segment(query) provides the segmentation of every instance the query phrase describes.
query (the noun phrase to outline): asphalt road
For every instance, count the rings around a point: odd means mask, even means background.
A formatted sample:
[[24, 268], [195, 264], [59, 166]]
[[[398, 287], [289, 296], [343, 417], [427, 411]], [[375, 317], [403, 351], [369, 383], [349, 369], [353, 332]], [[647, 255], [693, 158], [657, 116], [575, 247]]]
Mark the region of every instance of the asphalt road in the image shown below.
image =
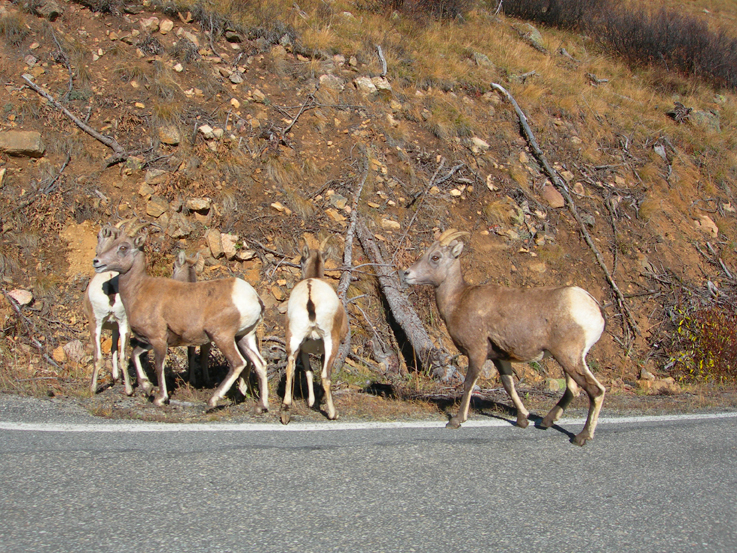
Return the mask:
[[705, 418], [602, 419], [595, 440], [582, 448], [570, 444], [568, 432], [579, 432], [583, 420], [564, 420], [558, 430], [520, 429], [506, 422], [479, 416], [454, 432], [435, 422], [407, 427], [329, 422], [312, 426], [238, 425], [165, 425], [101, 421], [63, 404], [0, 395], [0, 551], [289, 551], [522, 551], [648, 551], [737, 551], [737, 417], [734, 413]]

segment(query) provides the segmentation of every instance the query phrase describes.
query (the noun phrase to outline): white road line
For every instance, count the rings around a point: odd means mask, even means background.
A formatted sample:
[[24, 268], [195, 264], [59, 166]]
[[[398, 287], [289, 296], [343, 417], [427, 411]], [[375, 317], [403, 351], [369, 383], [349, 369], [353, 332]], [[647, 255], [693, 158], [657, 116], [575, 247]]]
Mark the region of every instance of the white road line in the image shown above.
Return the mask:
[[[368, 430], [383, 429], [417, 429], [442, 428], [445, 424], [441, 421], [377, 422], [352, 422], [293, 423], [286, 425], [267, 423], [212, 423], [208, 424], [196, 423], [191, 424], [175, 423], [149, 423], [145, 422], [127, 423], [71, 424], [8, 422], [0, 421], [0, 430], [34, 432], [82, 432], [105, 433], [168, 432], [302, 432]], [[701, 414], [685, 414], [654, 416], [636, 416], [600, 418], [599, 425], [604, 426], [620, 424], [678, 421], [689, 421], [737, 418], [737, 412]], [[500, 427], [509, 426], [513, 421], [498, 419], [486, 419], [482, 420], [470, 420], [463, 424], [464, 427]], [[586, 423], [584, 418], [560, 419], [557, 425], [575, 425]]]

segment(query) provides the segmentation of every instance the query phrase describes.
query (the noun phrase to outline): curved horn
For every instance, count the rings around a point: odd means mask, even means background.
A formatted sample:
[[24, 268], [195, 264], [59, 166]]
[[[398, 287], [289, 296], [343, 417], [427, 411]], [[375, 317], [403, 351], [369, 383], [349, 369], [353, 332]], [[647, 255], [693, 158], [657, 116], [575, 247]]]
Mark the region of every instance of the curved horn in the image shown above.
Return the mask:
[[446, 246], [450, 244], [453, 240], [465, 236], [470, 236], [470, 233], [466, 231], [459, 231], [456, 229], [451, 228], [443, 232], [437, 240], [442, 246]]
[[135, 220], [131, 220], [130, 224], [126, 226], [124, 230], [127, 236], [131, 237], [135, 237], [143, 228], [149, 225], [149, 222], [144, 221], [142, 222], [136, 222]]

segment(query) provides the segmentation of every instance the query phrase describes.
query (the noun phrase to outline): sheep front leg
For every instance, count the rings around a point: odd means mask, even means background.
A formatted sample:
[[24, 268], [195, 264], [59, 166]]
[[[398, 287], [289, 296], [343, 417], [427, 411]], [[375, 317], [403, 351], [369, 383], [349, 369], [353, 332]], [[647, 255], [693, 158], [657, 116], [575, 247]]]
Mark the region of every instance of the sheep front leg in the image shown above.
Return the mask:
[[529, 424], [528, 417], [529, 413], [522, 403], [516, 391], [513, 378], [513, 370], [510, 362], [501, 360], [495, 360], [494, 363], [500, 373], [500, 377], [504, 388], [514, 405], [517, 411], [517, 425], [522, 428], [526, 428]]
[[120, 346], [118, 355], [117, 364], [114, 356], [113, 361], [114, 367], [118, 365], [123, 377], [125, 392], [127, 396], [132, 396], [134, 392], [132, 387], [128, 370], [128, 359], [126, 352], [128, 351], [130, 338], [130, 330], [126, 325], [121, 327], [119, 322], [120, 333], [119, 331], [119, 340]]
[[473, 388], [478, 380], [482, 365], [485, 359], [485, 355], [478, 355], [479, 359], [475, 359], [469, 356], [469, 367], [465, 378], [464, 387], [464, 392], [458, 414], [450, 419], [450, 421], [446, 424], [446, 428], [450, 428], [455, 429], [459, 428], [461, 424], [467, 420]]
[[157, 375], [159, 390], [153, 401], [155, 406], [164, 406], [169, 400], [165, 377], [165, 363], [167, 352], [167, 347], [166, 343], [158, 343], [156, 344], [152, 344], [154, 353], [156, 373]]
[[94, 346], [94, 364], [92, 376], [90, 384], [90, 392], [94, 395], [97, 391], [97, 383], [99, 374], [102, 364], [102, 356], [101, 343], [100, 341], [102, 325], [92, 324], [90, 326], [91, 339]]

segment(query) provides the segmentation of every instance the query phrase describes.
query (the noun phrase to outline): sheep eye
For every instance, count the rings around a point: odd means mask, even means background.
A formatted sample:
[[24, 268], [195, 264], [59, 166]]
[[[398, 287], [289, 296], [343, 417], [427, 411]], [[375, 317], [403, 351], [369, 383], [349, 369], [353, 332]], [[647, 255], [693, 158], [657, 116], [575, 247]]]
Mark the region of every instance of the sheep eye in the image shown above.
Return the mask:
[[440, 257], [438, 254], [434, 254], [431, 258], [432, 261], [435, 262], [439, 261]]

